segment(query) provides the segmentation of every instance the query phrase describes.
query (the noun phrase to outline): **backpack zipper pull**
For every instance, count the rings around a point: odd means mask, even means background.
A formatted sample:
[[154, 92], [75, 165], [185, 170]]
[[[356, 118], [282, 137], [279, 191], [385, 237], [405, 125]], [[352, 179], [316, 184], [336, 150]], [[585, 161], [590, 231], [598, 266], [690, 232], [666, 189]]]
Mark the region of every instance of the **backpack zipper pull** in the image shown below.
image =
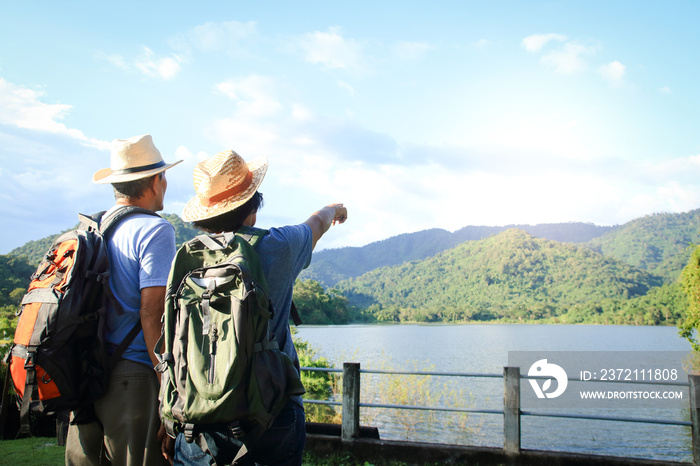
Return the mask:
[[209, 373], [208, 381], [211, 385], [214, 383], [215, 367], [217, 346], [218, 334], [218, 330], [215, 323], [213, 323], [211, 332], [210, 341], [210, 356]]

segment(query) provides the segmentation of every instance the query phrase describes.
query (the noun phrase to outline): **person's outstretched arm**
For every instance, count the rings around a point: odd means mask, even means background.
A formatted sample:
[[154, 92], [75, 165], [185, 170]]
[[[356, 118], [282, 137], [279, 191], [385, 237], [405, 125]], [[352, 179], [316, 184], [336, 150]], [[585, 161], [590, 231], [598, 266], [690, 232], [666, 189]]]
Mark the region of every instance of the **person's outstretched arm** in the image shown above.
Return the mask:
[[312, 214], [304, 223], [310, 226], [312, 233], [312, 249], [315, 248], [317, 242], [330, 227], [336, 223], [344, 223], [347, 218], [347, 210], [342, 203], [337, 204], [331, 204]]

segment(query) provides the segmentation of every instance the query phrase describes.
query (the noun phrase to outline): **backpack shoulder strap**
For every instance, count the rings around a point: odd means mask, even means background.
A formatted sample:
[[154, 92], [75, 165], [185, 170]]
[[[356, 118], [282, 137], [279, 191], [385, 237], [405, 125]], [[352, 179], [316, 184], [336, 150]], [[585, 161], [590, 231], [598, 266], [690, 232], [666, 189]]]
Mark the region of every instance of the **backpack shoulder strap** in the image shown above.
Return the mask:
[[[107, 211], [102, 211], [90, 216], [79, 214], [80, 222], [81, 220], [80, 228], [84, 228], [89, 231], [99, 232], [106, 239], [110, 231], [121, 221], [126, 217], [130, 215], [140, 213], [160, 217], [157, 213], [140, 207], [128, 205], [130, 206], [120, 206], [108, 215], [105, 215]], [[119, 302], [113, 294], [110, 286], [106, 286], [102, 289], [113, 305], [119, 315], [123, 315], [123, 310]], [[139, 332], [141, 327], [140, 319], [137, 324], [127, 337], [123, 343], [124, 348], [119, 351], [123, 352]]]
[[141, 332], [142, 328], [141, 320], [139, 319], [121, 343], [117, 348], [110, 358], [110, 368], [114, 368], [114, 367], [125, 351], [128, 347], [133, 342], [137, 335]]
[[160, 217], [157, 213], [140, 207], [128, 205], [129, 206], [121, 206], [110, 213], [111, 214], [104, 216], [105, 212], [99, 213], [92, 216], [92, 219], [98, 218], [99, 230], [102, 235], [106, 236], [113, 227], [126, 217], [130, 215], [139, 213], [153, 216]]
[[194, 248], [198, 242], [206, 248], [212, 250], [220, 250], [226, 248], [230, 243], [233, 240], [234, 236], [232, 233], [226, 233], [222, 234], [213, 236], [204, 234], [196, 236], [190, 243]]
[[268, 230], [245, 226], [241, 226], [235, 233], [237, 237], [238, 236], [244, 239], [254, 247], [258, 244], [262, 237], [269, 233]]

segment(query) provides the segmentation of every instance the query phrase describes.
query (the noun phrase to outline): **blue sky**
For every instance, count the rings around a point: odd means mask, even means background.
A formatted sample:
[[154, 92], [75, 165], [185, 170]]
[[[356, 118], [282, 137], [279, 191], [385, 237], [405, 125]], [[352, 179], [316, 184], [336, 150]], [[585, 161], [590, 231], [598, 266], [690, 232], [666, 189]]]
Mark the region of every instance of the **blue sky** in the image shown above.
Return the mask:
[[234, 149], [246, 159], [268, 157], [270, 168], [261, 189], [266, 201], [257, 223], [262, 227], [302, 222], [315, 210], [331, 202], [344, 202], [349, 208], [349, 222], [330, 231], [319, 247], [358, 246], [403, 233], [437, 227], [453, 231], [464, 226], [581, 221], [611, 226], [657, 212], [682, 212], [700, 207], [699, 23], [700, 3], [688, 1], [564, 1], [422, 2], [415, 1], [185, 2], [39, 2], [1, 2], [0, 8], [0, 252], [76, 225], [78, 212], [95, 212], [113, 205], [110, 186], [91, 184], [92, 173], [109, 165], [110, 141], [150, 132], [166, 161], [185, 160], [169, 172], [165, 212], [178, 214], [194, 193], [191, 176], [195, 163], [221, 150]]

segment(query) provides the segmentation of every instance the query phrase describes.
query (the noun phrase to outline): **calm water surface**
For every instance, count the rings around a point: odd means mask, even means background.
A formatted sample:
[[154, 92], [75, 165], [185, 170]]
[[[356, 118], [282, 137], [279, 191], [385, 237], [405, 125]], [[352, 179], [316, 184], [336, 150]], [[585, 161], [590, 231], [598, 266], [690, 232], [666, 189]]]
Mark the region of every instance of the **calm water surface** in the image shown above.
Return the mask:
[[[346, 361], [360, 362], [363, 369], [420, 370], [472, 373], [502, 374], [510, 351], [691, 351], [690, 343], [679, 337], [676, 327], [568, 325], [471, 324], [467, 325], [368, 325], [346, 326], [300, 326], [298, 335], [338, 368]], [[690, 428], [679, 426], [536, 417], [522, 417], [522, 448], [530, 449], [569, 451], [685, 461], [691, 461]], [[503, 415], [479, 414], [460, 415], [362, 408], [363, 423], [379, 426], [381, 438], [501, 447], [503, 443]], [[407, 404], [458, 405], [478, 409], [502, 409], [503, 379], [426, 377], [402, 376], [394, 384], [424, 395], [411, 400]], [[604, 416], [690, 420], [685, 400], [678, 409], [636, 411], [601, 409], [597, 413]], [[396, 388], [384, 375], [362, 374], [363, 402], [395, 403], [382, 395]]]

